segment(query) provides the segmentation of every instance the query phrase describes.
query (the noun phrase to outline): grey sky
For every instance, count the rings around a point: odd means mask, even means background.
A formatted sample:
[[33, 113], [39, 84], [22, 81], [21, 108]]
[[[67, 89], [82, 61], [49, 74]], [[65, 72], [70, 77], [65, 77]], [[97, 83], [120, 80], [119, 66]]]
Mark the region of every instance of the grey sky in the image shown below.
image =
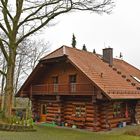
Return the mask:
[[140, 56], [140, 19], [139, 21], [140, 13], [140, 1], [138, 0], [116, 0], [116, 6], [114, 9], [112, 14], [110, 15], [102, 14], [104, 15], [98, 15], [94, 13], [88, 13], [80, 12], [72, 13], [57, 17], [54, 22], [58, 22], [55, 26], [47, 28], [47, 29], [39, 36], [44, 38], [52, 44], [52, 50], [53, 50], [63, 45], [66, 45], [71, 46], [72, 33], [73, 34], [74, 33], [76, 37], [77, 43], [77, 48], [82, 48], [82, 44], [86, 44], [88, 50], [91, 51], [95, 48], [97, 53], [102, 53], [102, 49], [109, 46], [113, 48], [114, 48], [114, 57], [118, 56], [121, 51], [123, 55], [123, 59], [130, 63], [138, 68], [140, 68], [140, 60], [139, 62]]

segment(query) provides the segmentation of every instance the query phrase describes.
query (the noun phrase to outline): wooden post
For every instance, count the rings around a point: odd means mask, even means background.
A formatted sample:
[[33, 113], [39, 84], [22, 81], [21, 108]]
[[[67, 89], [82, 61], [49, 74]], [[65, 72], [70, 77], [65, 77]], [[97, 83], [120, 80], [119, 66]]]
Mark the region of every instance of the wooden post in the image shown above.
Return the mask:
[[30, 93], [29, 98], [31, 101], [32, 97], [32, 84], [30, 87]]
[[62, 101], [61, 100], [59, 95], [56, 95], [56, 101], [58, 102]]

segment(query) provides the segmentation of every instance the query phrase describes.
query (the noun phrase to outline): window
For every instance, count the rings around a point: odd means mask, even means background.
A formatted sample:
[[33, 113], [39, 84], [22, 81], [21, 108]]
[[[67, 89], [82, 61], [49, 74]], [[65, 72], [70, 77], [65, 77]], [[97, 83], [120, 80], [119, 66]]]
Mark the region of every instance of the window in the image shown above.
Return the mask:
[[53, 78], [52, 76], [53, 82], [53, 84], [58, 84], [58, 76], [54, 76]]
[[47, 105], [45, 104], [41, 104], [41, 114], [46, 114], [47, 112]]
[[70, 89], [71, 92], [76, 92], [76, 75], [70, 75], [69, 77]]
[[85, 105], [76, 105], [75, 108], [75, 117], [85, 117], [86, 111]]
[[70, 75], [69, 78], [69, 82], [72, 83], [76, 83], [76, 75]]
[[53, 82], [53, 90], [54, 92], [58, 92], [58, 76], [54, 76], [53, 78], [52, 76]]
[[113, 117], [116, 118], [123, 118], [128, 117], [129, 113], [128, 115], [128, 108], [127, 103], [114, 103], [113, 108]]

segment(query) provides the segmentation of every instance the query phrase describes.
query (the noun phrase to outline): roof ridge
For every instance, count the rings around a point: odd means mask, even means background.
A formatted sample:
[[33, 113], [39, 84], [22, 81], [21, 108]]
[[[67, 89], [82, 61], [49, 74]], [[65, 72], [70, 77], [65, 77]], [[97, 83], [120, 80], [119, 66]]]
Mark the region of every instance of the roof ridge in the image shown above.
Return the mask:
[[74, 48], [66, 46], [68, 49], [75, 50], [79, 52], [85, 53], [86, 54], [91, 55], [97, 58], [98, 59], [102, 60], [100, 56], [97, 54], [95, 54], [91, 52], [83, 50], [76, 48]]
[[123, 60], [122, 61], [123, 63], [127, 63], [126, 64], [131, 66], [135, 69], [139, 71], [140, 71], [139, 68], [138, 68], [127, 62]]
[[66, 48], [69, 49], [74, 49], [78, 50], [80, 49], [70, 47], [66, 45], [62, 45], [62, 46], [58, 48], [46, 55], [40, 59], [40, 61], [45, 59], [47, 57], [51, 55], [61, 49], [63, 49], [63, 55], [68, 55], [66, 49]]
[[43, 60], [47, 57], [49, 56], [63, 47], [62, 45], [61, 47], [60, 47], [48, 54], [41, 58], [39, 61]]
[[64, 55], [69, 55], [66, 53], [66, 49], [64, 48], [71, 48], [65, 45], [62, 45], [62, 46], [56, 49], [50, 53], [41, 58], [39, 61], [45, 60], [45, 58], [50, 56], [59, 50], [64, 49], [62, 50], [63, 54]]

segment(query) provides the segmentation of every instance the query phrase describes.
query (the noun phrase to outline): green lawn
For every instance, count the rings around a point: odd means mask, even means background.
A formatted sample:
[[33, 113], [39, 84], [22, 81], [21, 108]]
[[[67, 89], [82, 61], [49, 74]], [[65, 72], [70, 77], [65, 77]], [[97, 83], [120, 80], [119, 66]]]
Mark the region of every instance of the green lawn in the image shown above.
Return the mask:
[[[0, 131], [0, 140], [140, 140], [140, 137], [124, 135], [123, 133], [127, 130], [132, 129], [134, 129], [136, 126], [129, 127], [125, 128], [115, 129], [113, 131], [103, 132], [97, 132], [99, 133], [85, 131], [81, 130], [75, 130], [62, 128], [58, 128], [43, 126], [36, 126], [37, 131], [35, 132], [8, 132]], [[137, 126], [139, 128], [140, 130], [140, 126]]]

